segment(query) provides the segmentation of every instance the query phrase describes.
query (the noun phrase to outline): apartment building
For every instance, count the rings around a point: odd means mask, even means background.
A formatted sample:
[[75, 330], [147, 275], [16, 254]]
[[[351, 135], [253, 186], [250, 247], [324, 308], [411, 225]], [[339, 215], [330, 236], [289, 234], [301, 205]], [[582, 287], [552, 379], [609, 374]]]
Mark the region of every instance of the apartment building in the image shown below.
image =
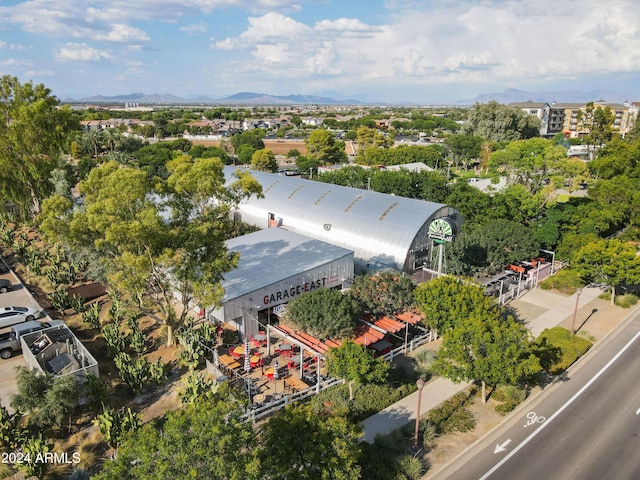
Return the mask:
[[[540, 137], [551, 137], [561, 132], [568, 138], [575, 138], [589, 134], [587, 117], [588, 118], [589, 103], [550, 103], [529, 101], [511, 103], [507, 106], [519, 108], [528, 114], [537, 116], [541, 120]], [[614, 114], [613, 131], [619, 134], [623, 137], [628, 133], [637, 117], [640, 106], [640, 102], [612, 103], [600, 100], [593, 103], [593, 108], [604, 108], [609, 107]]]

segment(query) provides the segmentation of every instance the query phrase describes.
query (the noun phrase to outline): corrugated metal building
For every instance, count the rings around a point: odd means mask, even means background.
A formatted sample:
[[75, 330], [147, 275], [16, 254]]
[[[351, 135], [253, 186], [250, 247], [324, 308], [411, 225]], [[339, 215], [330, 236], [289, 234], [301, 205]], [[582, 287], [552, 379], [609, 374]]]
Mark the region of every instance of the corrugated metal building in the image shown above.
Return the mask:
[[324, 288], [340, 288], [352, 283], [354, 274], [354, 256], [352, 251], [279, 228], [270, 228], [229, 240], [225, 243], [229, 251], [238, 252], [240, 256], [238, 267], [225, 275], [222, 285], [225, 291], [221, 307], [208, 311], [208, 317], [224, 322], [232, 322], [247, 339], [258, 332], [257, 312], [285, 303], [302, 294]]
[[[429, 228], [436, 219], [443, 219], [449, 224], [454, 235], [459, 232], [463, 219], [457, 210], [446, 205], [313, 181], [299, 178], [256, 171], [250, 171], [263, 187], [264, 198], [260, 199], [253, 197], [240, 205], [234, 214], [237, 219], [264, 229], [275, 226], [351, 250], [355, 253], [356, 274], [383, 268], [393, 268], [410, 273], [420, 268], [425, 264], [433, 266], [433, 238], [429, 236]], [[232, 172], [238, 167], [225, 167], [224, 173], [229, 183], [233, 180]]]

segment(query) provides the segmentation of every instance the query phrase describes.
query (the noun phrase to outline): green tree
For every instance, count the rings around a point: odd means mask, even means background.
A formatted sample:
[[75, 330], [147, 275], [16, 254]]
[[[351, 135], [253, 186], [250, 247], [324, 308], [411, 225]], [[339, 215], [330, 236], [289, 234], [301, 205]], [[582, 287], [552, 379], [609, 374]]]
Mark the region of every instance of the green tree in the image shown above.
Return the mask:
[[308, 177], [315, 177], [318, 171], [318, 167], [322, 164], [317, 160], [311, 159], [305, 155], [301, 155], [296, 157], [295, 162], [297, 168], [301, 172]]
[[122, 441], [116, 459], [105, 462], [103, 470], [92, 478], [101, 479], [117, 479], [163, 478], [184, 479], [188, 478], [233, 479], [256, 478], [257, 466], [255, 455], [256, 435], [251, 424], [241, 418], [244, 408], [238, 397], [231, 395], [227, 388], [220, 388], [214, 398], [205, 398], [166, 415], [166, 420], [159, 424], [150, 423], [135, 431], [128, 433]]
[[278, 164], [274, 154], [271, 150], [267, 149], [256, 150], [252, 155], [251, 160], [251, 168], [255, 170], [274, 173], [278, 170]]
[[539, 135], [540, 121], [538, 117], [529, 114], [516, 107], [510, 107], [499, 103], [495, 101], [491, 101], [485, 104], [476, 103], [470, 110], [466, 120], [461, 129], [461, 133], [479, 136], [485, 139], [492, 140], [497, 142], [531, 138]]
[[42, 374], [19, 367], [17, 377], [18, 393], [12, 396], [11, 403], [12, 407], [17, 410], [30, 413], [29, 422], [37, 427], [60, 427], [72, 412], [77, 405], [80, 393], [79, 386], [71, 375], [58, 377], [48, 374]]
[[414, 293], [417, 304], [424, 314], [425, 321], [430, 328], [442, 334], [460, 324], [469, 316], [477, 310], [484, 311], [491, 310], [493, 301], [484, 295], [484, 289], [479, 285], [463, 279], [445, 275], [424, 283], [419, 284]]
[[279, 480], [294, 478], [300, 480], [356, 480], [361, 478], [358, 460], [360, 453], [358, 442], [360, 435], [359, 428], [342, 416], [328, 415], [318, 415], [309, 405], [289, 405], [285, 410], [271, 418], [262, 426], [261, 445], [258, 455], [261, 461], [260, 476], [264, 478]]
[[413, 306], [414, 302], [413, 292], [415, 288], [412, 279], [408, 276], [400, 275], [393, 272], [383, 272], [372, 275], [362, 275], [356, 276], [349, 293], [360, 304], [362, 309], [375, 317], [395, 314], [409, 309]]
[[251, 146], [255, 150], [265, 149], [265, 146], [263, 140], [265, 134], [264, 130], [260, 129], [255, 129], [255, 130], [238, 133], [235, 134], [231, 137], [230, 142], [234, 149], [237, 154], [239, 149], [242, 145], [247, 145]]
[[454, 381], [480, 380], [482, 384], [482, 400], [486, 402], [486, 383], [494, 387], [502, 383], [514, 384], [540, 371], [539, 361], [533, 353], [527, 328], [510, 317], [503, 318], [497, 309], [475, 310], [464, 321], [459, 323], [443, 335], [443, 342], [434, 364], [434, 369]]
[[14, 203], [18, 217], [25, 218], [39, 214], [41, 201], [52, 192], [53, 186], [48, 180], [56, 166], [61, 155], [71, 140], [71, 133], [78, 128], [78, 124], [68, 107], [59, 108], [59, 102], [43, 84], [33, 85], [30, 81], [22, 85], [16, 77], [5, 75], [0, 79], [0, 156], [0, 193], [4, 201]]
[[532, 258], [538, 254], [540, 246], [531, 227], [524, 226], [520, 223], [503, 219], [495, 219], [482, 224], [466, 225], [462, 234], [458, 236], [448, 252], [448, 268], [450, 272], [469, 276], [477, 274], [493, 274], [503, 269], [510, 263], [524, 259]]
[[463, 163], [466, 167], [470, 161], [480, 157], [481, 147], [484, 140], [482, 137], [473, 135], [457, 134], [449, 137], [445, 140], [445, 144], [451, 153], [451, 154], [456, 165]]
[[315, 336], [321, 340], [345, 338], [352, 334], [355, 329], [357, 316], [359, 312], [357, 302], [347, 295], [343, 295], [340, 291], [332, 289], [323, 289], [307, 293], [290, 301], [287, 309], [286, 322], [291, 324], [298, 329]]
[[626, 284], [640, 284], [640, 257], [636, 248], [633, 244], [616, 239], [603, 239], [585, 245], [578, 250], [572, 258], [571, 268], [575, 269], [586, 282], [595, 282], [607, 284], [611, 289], [611, 303], [614, 304], [616, 291], [616, 287]]
[[321, 162], [321, 164], [334, 164], [344, 162], [347, 158], [344, 142], [335, 139], [331, 132], [325, 129], [315, 129], [304, 142], [307, 150], [307, 156], [312, 159]]
[[388, 376], [389, 370], [389, 363], [381, 357], [375, 358], [372, 351], [361, 345], [349, 340], [343, 342], [341, 346], [337, 348], [331, 348], [327, 355], [327, 367], [329, 375], [339, 378], [344, 378], [349, 384], [349, 388], [350, 400], [353, 400], [353, 384], [380, 383], [384, 382]]
[[250, 164], [253, 154], [257, 151], [252, 145], [246, 144], [241, 144], [236, 151], [236, 154], [238, 158], [239, 163], [245, 165]]
[[490, 155], [488, 166], [490, 172], [508, 176], [516, 182], [527, 187], [533, 194], [541, 190], [551, 171], [555, 171], [555, 175], [559, 175], [558, 168], [562, 161], [566, 161], [566, 150], [563, 146], [555, 145], [552, 141], [539, 138], [526, 139], [509, 142], [503, 149], [494, 152]]
[[[148, 299], [153, 301], [152, 307], [159, 308], [168, 330], [167, 339], [169, 344], [173, 344], [173, 329], [184, 321], [189, 310], [188, 306], [194, 298], [208, 305], [216, 305], [222, 297], [221, 276], [234, 267], [237, 261], [236, 255], [228, 253], [224, 243], [231, 206], [252, 194], [261, 192], [261, 187], [248, 172], [239, 172], [229, 187], [225, 186], [222, 161], [218, 158], [192, 159], [185, 154], [165, 166], [171, 174], [167, 181], [157, 180], [152, 183], [142, 170], [130, 167], [122, 167], [113, 162], [105, 163], [93, 170], [79, 187], [85, 198], [85, 209], [76, 211], [70, 216], [69, 227], [63, 234], [65, 241], [74, 246], [82, 246], [91, 242], [109, 267], [108, 280], [144, 308], [149, 308]], [[183, 306], [180, 316], [175, 314], [176, 300]], [[65, 219], [57, 209], [53, 217]], [[53, 229], [48, 234], [60, 234], [60, 229]], [[49, 212], [45, 212], [45, 219], [52, 216]]]

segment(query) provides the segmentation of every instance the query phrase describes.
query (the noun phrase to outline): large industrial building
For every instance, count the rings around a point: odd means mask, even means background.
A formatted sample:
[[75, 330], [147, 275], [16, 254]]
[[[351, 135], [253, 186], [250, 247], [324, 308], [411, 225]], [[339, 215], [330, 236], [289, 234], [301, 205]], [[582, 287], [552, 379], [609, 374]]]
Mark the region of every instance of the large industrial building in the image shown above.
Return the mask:
[[[434, 244], [450, 241], [460, 230], [463, 219], [457, 210], [447, 205], [313, 181], [300, 178], [255, 171], [250, 172], [262, 184], [264, 198], [253, 197], [239, 205], [235, 218], [263, 229], [278, 227], [337, 246], [345, 248], [354, 252], [356, 273], [360, 273], [389, 268], [411, 273], [425, 265], [435, 268]], [[224, 172], [228, 182], [233, 180], [233, 172], [237, 167], [226, 167]]]
[[232, 322], [245, 338], [249, 338], [259, 331], [258, 312], [285, 303], [302, 294], [324, 288], [340, 288], [352, 284], [354, 273], [354, 257], [352, 251], [279, 228], [270, 228], [226, 241], [229, 252], [239, 252], [239, 263], [237, 268], [226, 274], [222, 284], [225, 293], [220, 307], [207, 311], [208, 318], [223, 322]]

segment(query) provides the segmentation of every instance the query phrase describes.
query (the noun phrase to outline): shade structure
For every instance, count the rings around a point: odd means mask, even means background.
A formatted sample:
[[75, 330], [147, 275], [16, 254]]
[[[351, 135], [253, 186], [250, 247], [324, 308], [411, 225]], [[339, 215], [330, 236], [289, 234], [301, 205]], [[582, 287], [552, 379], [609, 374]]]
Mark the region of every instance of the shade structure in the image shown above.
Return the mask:
[[250, 351], [249, 342], [245, 340], [244, 347], [244, 368], [245, 372], [249, 372], [251, 371], [250, 358]]

